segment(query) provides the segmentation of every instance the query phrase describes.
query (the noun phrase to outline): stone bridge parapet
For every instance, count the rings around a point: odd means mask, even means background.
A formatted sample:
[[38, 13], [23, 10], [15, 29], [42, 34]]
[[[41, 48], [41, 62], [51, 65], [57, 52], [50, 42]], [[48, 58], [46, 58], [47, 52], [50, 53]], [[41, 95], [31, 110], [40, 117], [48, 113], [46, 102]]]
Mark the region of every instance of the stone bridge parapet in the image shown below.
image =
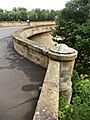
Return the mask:
[[58, 120], [58, 113], [59, 97], [60, 97], [65, 94], [67, 94], [67, 101], [65, 101], [69, 104], [71, 99], [72, 93], [72, 86], [71, 77], [74, 65], [75, 58], [77, 57], [77, 51], [71, 48], [64, 44], [56, 44], [52, 46], [49, 48], [34, 41], [27, 39], [34, 35], [51, 31], [51, 25], [46, 26], [28, 27], [24, 29], [18, 31], [13, 34], [14, 42], [14, 47], [17, 52], [28, 59], [41, 66], [48, 69], [47, 70], [44, 80], [42, 88], [39, 99], [37, 105], [33, 120]]

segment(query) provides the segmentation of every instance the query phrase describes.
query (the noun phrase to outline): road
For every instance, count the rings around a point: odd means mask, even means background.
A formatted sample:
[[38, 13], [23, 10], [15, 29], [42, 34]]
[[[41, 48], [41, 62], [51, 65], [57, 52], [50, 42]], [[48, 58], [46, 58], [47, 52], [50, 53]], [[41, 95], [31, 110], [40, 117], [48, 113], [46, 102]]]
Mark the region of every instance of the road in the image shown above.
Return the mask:
[[11, 36], [12, 33], [21, 28], [24, 28], [22, 27], [1, 27], [0, 30], [0, 39], [8, 36]]
[[33, 63], [19, 55], [14, 49], [13, 46], [13, 41], [12, 43], [13, 37], [12, 39], [11, 35], [14, 31], [18, 29], [17, 27], [10, 28], [6, 27], [8, 28], [0, 28], [0, 120], [32, 120], [37, 102], [38, 98], [40, 93], [39, 86], [41, 86], [45, 75], [46, 70], [39, 66]]

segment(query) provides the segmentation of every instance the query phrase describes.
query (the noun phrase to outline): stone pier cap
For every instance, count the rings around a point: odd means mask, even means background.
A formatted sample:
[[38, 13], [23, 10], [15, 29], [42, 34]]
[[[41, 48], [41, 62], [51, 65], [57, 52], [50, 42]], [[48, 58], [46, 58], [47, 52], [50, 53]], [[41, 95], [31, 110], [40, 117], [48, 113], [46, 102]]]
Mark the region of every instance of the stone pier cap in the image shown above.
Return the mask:
[[61, 44], [63, 43], [59, 44], [55, 44], [55, 45], [50, 47], [49, 50], [48, 55], [49, 53], [49, 57], [55, 60], [62, 61], [70, 61], [76, 59], [77, 57], [78, 52], [74, 49], [69, 47], [65, 44]]

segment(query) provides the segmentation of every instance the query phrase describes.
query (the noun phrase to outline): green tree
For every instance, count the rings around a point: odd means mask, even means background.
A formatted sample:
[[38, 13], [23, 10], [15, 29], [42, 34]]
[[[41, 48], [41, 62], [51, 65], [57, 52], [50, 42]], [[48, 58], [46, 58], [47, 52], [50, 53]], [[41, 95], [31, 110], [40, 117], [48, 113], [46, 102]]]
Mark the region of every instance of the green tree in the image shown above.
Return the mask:
[[[67, 3], [65, 8], [61, 11], [60, 12], [59, 16], [57, 17], [56, 22], [55, 30], [53, 30], [53, 35], [55, 39], [53, 39], [59, 43], [63, 42], [67, 44], [69, 46], [75, 48], [78, 52], [78, 57], [76, 61], [76, 68], [79, 73], [85, 73], [90, 74], [90, 16], [89, 18], [90, 14], [90, 7], [89, 7], [90, 5], [89, 0], [71, 0], [71, 1]], [[62, 38], [62, 42], [61, 40], [57, 41], [57, 36], [61, 36]]]
[[36, 21], [37, 19], [37, 15], [35, 11], [34, 10], [30, 10], [32, 11], [28, 12], [29, 20], [32, 21]]
[[8, 10], [2, 11], [4, 10], [0, 9], [0, 21], [26, 21], [28, 19], [31, 21], [43, 21], [54, 20], [54, 19], [57, 14], [57, 12], [53, 10], [49, 11], [50, 10], [42, 10], [38, 8], [34, 9], [30, 11], [27, 11], [27, 9], [23, 7], [19, 7], [19, 8], [14, 7], [12, 11], [6, 11]]
[[4, 9], [3, 16], [3, 21], [9, 21], [10, 20], [9, 17], [9, 11], [5, 10]]
[[19, 13], [19, 17], [20, 21], [26, 21], [28, 19], [27, 12], [25, 11], [20, 11]]
[[28, 18], [27, 13], [27, 9], [23, 7], [19, 7], [19, 8], [16, 9], [15, 7], [14, 10], [15, 11], [20, 15], [18, 17], [19, 21], [26, 21]]
[[3, 21], [3, 14], [4, 13], [0, 12], [0, 21]]
[[50, 10], [52, 11], [49, 11], [48, 19], [51, 20], [55, 20], [56, 12], [54, 10]]
[[15, 12], [17, 12], [17, 8], [15, 6], [12, 11]]
[[[23, 7], [19, 7], [18, 6], [17, 11], [23, 11], [27, 12], [27, 9]], [[16, 9], [15, 7], [14, 10]]]
[[0, 21], [3, 21], [3, 11], [4, 10], [0, 9]]
[[0, 13], [3, 13], [3, 9], [0, 9]]

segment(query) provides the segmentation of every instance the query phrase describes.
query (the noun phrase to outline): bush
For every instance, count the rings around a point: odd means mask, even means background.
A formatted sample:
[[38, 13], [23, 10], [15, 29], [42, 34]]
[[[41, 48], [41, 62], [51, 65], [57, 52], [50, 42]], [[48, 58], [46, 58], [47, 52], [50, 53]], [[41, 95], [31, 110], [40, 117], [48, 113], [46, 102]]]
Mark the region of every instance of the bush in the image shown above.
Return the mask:
[[[79, 74], [83, 73], [90, 74], [90, 4], [89, 0], [71, 0], [71, 1], [67, 3], [65, 8], [61, 11], [59, 15], [56, 19], [56, 25], [53, 31], [53, 40], [59, 43], [63, 43], [62, 42], [75, 49], [78, 51], [78, 58], [76, 59], [76, 63], [75, 68], [79, 73]], [[57, 40], [57, 36], [61, 36], [62, 40]]]
[[83, 74], [80, 75], [80, 78], [77, 72], [75, 71], [74, 71], [72, 79], [73, 83], [73, 93], [71, 103], [72, 104], [68, 105], [65, 102], [66, 96], [62, 97], [62, 99], [60, 99], [60, 103], [61, 103], [59, 106], [59, 116], [60, 120], [89, 120], [90, 118], [90, 76]]

